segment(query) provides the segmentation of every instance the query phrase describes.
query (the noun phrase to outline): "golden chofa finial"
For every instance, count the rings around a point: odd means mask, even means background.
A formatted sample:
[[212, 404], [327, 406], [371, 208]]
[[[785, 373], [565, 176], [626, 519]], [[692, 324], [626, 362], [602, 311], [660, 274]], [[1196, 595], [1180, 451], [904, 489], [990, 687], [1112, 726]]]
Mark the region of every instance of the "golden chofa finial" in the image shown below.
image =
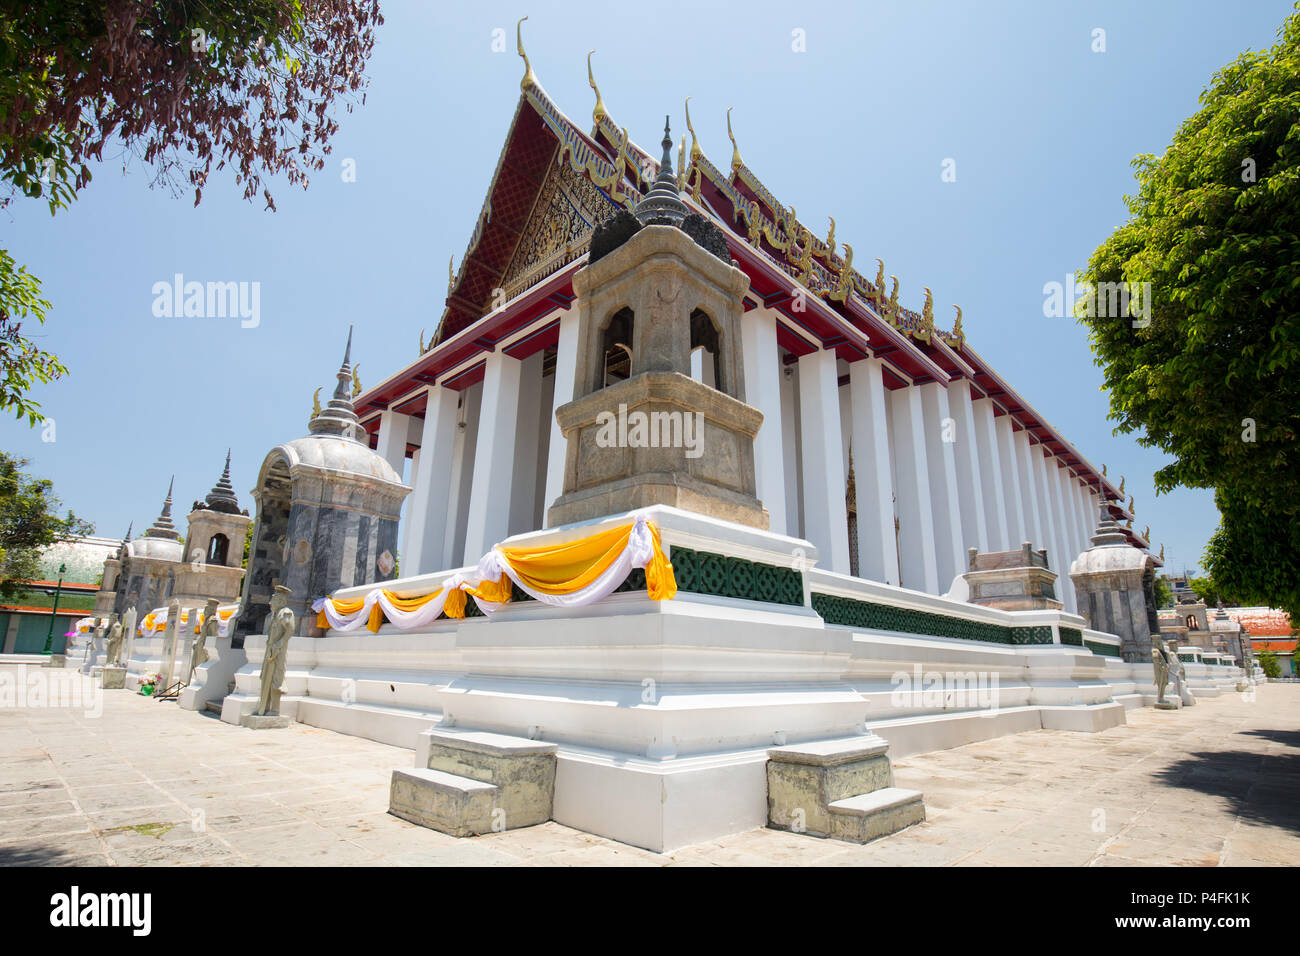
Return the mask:
[[952, 337], [960, 343], [964, 341], [964, 333], [962, 321], [962, 311], [961, 307], [954, 304], [953, 306], [956, 312], [956, 316], [952, 331]]
[[728, 107], [727, 114], [727, 125], [728, 135], [733, 147], [733, 154], [731, 162], [732, 171], [736, 172], [744, 165], [739, 153], [737, 144], [732, 129], [730, 115], [733, 107]]
[[517, 51], [519, 56], [524, 60], [525, 68], [525, 73], [521, 81], [520, 86], [521, 90], [526, 91], [531, 87], [537, 85], [537, 80], [522, 44], [521, 25], [528, 17], [524, 16], [517, 23]]
[[448, 294], [450, 295], [453, 289], [455, 283], [454, 268], [454, 255], [449, 257], [448, 272]]
[[604, 104], [602, 96], [594, 79], [591, 62], [591, 56], [596, 51], [592, 50], [588, 53], [587, 59], [589, 84], [595, 93], [596, 101], [592, 113], [594, 128], [599, 129], [602, 122], [608, 115]]
[[691, 136], [690, 162], [693, 166], [702, 156], [702, 151], [698, 145], [697, 137], [692, 124], [689, 112], [689, 101], [691, 97], [687, 96], [685, 100], [686, 123], [687, 129]]
[[685, 136], [683, 133], [678, 152], [677, 177], [677, 183], [679, 192], [685, 189], [686, 176], [687, 172], [685, 160]]
[[1119, 492], [1122, 497], [1125, 493], [1125, 476], [1121, 476], [1119, 488]]
[[836, 230], [834, 216], [828, 216], [829, 222], [829, 230], [825, 243], [828, 256], [833, 256], [836, 248], [835, 235]]
[[1107, 465], [1103, 462], [1102, 469], [1102, 476], [1105, 477], [1107, 476]]

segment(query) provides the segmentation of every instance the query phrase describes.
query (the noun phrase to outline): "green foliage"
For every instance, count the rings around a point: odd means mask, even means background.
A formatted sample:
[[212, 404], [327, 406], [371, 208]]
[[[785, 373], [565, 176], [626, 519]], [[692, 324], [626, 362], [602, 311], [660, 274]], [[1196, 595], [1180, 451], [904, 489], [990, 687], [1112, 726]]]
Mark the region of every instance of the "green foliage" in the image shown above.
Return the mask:
[[1157, 576], [1154, 580], [1154, 597], [1156, 602], [1156, 606], [1160, 608], [1165, 608], [1173, 605], [1173, 591], [1167, 580], [1161, 576]]
[[40, 297], [40, 281], [16, 263], [6, 251], [0, 249], [0, 412], [13, 411], [18, 419], [26, 417], [32, 426], [43, 420], [39, 404], [27, 396], [34, 383], [47, 383], [66, 375], [67, 369], [55, 355], [42, 351], [21, 334], [22, 320], [31, 316], [43, 324], [51, 303]]
[[[109, 145], [141, 160], [159, 183], [177, 192], [182, 183], [193, 189], [196, 206], [212, 171], [228, 169], [248, 200], [260, 193], [271, 210], [275, 204], [263, 180], [281, 174], [291, 185], [307, 186], [309, 171], [322, 169], [337, 127], [333, 107], [340, 102], [351, 110], [351, 98], [363, 90], [362, 72], [373, 49], [374, 29], [383, 22], [376, 0], [207, 0], [199, 4], [168, 0], [29, 0], [0, 3], [0, 193], [0, 209], [19, 198], [45, 200], [52, 215], [66, 206], [91, 179], [90, 165]], [[39, 297], [39, 281], [0, 249], [0, 409], [39, 423], [39, 405], [26, 397], [33, 384], [55, 380], [68, 372], [55, 355], [42, 352], [20, 335], [21, 320], [28, 315], [43, 323], [51, 304]]]
[[1281, 676], [1281, 666], [1274, 651], [1262, 651], [1257, 656], [1257, 661], [1265, 676], [1271, 679], [1275, 679]]
[[1199, 599], [1209, 607], [1215, 606], [1220, 600], [1224, 600], [1222, 591], [1211, 577], [1190, 577], [1187, 584], [1195, 593]]
[[1154, 475], [1157, 493], [1179, 486], [1215, 488], [1222, 524], [1204, 560], [1213, 580], [1242, 600], [1300, 610], [1295, 582], [1300, 581], [1300, 502], [1295, 475], [1300, 459], [1300, 98], [1300, 14], [1288, 18], [1271, 50], [1245, 53], [1218, 73], [1200, 99], [1201, 109], [1181, 126], [1163, 155], [1136, 158], [1137, 195], [1126, 198], [1132, 218], [1097, 249], [1080, 277], [1089, 283], [1151, 283], [1149, 324], [1129, 318], [1081, 315], [1104, 380], [1117, 433], [1137, 433], [1139, 444], [1160, 449], [1175, 459]]
[[52, 494], [52, 482], [34, 478], [22, 472], [29, 462], [0, 452], [0, 598], [10, 603], [26, 582], [41, 578], [39, 554], [42, 549], [59, 541], [93, 532], [93, 527], [69, 511], [62, 517], [58, 516], [59, 500]]

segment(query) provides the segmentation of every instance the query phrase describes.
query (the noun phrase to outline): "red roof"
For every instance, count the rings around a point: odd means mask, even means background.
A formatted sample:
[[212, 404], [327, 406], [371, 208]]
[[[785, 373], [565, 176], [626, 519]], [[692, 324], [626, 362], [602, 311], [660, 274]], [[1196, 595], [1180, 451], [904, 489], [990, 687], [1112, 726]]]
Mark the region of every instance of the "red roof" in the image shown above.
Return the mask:
[[1297, 639], [1285, 640], [1258, 640], [1252, 639], [1252, 647], [1257, 652], [1270, 651], [1284, 653], [1293, 653], [1296, 649]]
[[1286, 611], [1270, 608], [1225, 608], [1227, 615], [1247, 629], [1253, 637], [1281, 636], [1286, 637], [1292, 635], [1292, 624]]

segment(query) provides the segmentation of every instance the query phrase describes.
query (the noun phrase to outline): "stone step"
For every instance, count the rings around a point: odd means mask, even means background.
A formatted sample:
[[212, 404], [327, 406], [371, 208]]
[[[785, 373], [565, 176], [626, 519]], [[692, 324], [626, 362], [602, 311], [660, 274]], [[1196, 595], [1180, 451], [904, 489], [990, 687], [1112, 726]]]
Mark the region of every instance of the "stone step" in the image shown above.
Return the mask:
[[552, 814], [558, 746], [553, 743], [498, 733], [457, 728], [438, 727], [422, 732], [417, 749], [417, 764], [432, 770], [496, 786], [499, 790], [496, 808], [504, 813], [504, 828], [510, 829], [535, 825], [549, 820]]
[[209, 700], [204, 703], [204, 709], [219, 716], [222, 711], [222, 699], [216, 700]]
[[498, 786], [437, 770], [415, 768], [408, 770], [394, 770], [391, 780], [389, 813], [408, 821], [458, 837], [471, 836], [506, 828], [497, 825], [501, 812], [497, 805], [501, 790]]
[[771, 748], [768, 752], [767, 774], [768, 792], [768, 826], [818, 836], [865, 842], [924, 819], [924, 807], [919, 793], [894, 789], [887, 741], [870, 732], [859, 736]]
[[892, 834], [926, 819], [922, 792], [893, 787], [887, 787], [872, 792], [832, 802], [828, 805], [831, 827], [829, 835], [833, 838], [860, 843], [864, 843]]

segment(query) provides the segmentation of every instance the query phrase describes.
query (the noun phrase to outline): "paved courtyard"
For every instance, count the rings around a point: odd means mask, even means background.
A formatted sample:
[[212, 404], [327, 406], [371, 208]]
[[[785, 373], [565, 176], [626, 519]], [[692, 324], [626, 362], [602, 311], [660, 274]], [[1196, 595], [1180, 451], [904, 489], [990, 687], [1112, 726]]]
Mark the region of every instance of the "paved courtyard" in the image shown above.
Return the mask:
[[[1251, 701], [1233, 693], [1180, 712], [1130, 711], [1127, 726], [1092, 735], [1040, 730], [895, 762], [896, 783], [925, 792], [927, 822], [865, 847], [760, 828], [660, 856], [552, 823], [459, 841], [387, 815], [389, 772], [412, 764], [412, 752], [298, 724], [281, 731], [251, 731], [123, 691], [104, 693], [102, 715], [91, 716], [84, 707], [0, 706], [0, 865], [904, 865], [1295, 865], [1300, 854], [1300, 685], [1267, 685]], [[24, 678], [19, 665], [0, 665], [0, 686]]]

